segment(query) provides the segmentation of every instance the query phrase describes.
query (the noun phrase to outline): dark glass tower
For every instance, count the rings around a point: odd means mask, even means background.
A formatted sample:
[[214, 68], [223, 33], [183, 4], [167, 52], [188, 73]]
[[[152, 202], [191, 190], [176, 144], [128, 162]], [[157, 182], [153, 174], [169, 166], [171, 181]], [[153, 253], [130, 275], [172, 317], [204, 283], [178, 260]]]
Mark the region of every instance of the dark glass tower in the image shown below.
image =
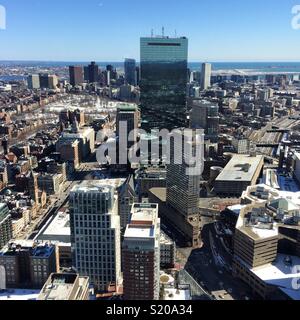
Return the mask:
[[98, 82], [99, 71], [99, 67], [98, 66], [95, 62], [90, 62], [92, 63], [88, 66], [89, 70], [89, 81], [90, 83], [94, 83]]
[[84, 77], [83, 68], [80, 66], [69, 66], [69, 70], [70, 84], [73, 86], [75, 86], [83, 83], [84, 81]]
[[141, 38], [141, 77], [140, 81], [141, 95], [142, 127], [148, 131], [153, 128], [173, 130], [171, 129], [187, 126], [187, 110], [186, 105], [187, 83], [187, 76], [188, 42], [188, 38], [149, 37], [151, 38]]
[[125, 71], [125, 81], [126, 83], [131, 85], [136, 86], [137, 79], [136, 78], [136, 61], [133, 59], [125, 59], [124, 67]]

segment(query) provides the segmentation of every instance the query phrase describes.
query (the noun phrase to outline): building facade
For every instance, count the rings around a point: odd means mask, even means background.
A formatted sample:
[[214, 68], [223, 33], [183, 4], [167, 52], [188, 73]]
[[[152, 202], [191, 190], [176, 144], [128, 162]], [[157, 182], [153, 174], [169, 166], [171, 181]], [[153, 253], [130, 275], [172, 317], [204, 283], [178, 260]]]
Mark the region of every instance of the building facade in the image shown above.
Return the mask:
[[10, 215], [8, 206], [5, 204], [0, 204], [0, 249], [1, 249], [11, 240], [13, 235], [12, 228], [12, 220], [11, 215]]
[[123, 259], [124, 293], [125, 300], [159, 300], [159, 286], [160, 264], [160, 220], [158, 217], [158, 204], [134, 204], [132, 208], [132, 214], [130, 222], [127, 226], [124, 237], [122, 252]]
[[72, 86], [76, 86], [81, 84], [84, 83], [84, 77], [83, 68], [80, 66], [69, 66], [69, 71], [70, 83]]
[[200, 84], [201, 90], [207, 90], [211, 85], [211, 71], [212, 67], [211, 64], [207, 63], [203, 63], [202, 66], [201, 76], [201, 80]]
[[133, 59], [125, 59], [124, 67], [125, 71], [125, 83], [126, 83], [130, 85], [135, 86], [137, 85], [136, 74], [136, 61]]
[[37, 299], [38, 300], [50, 300], [52, 301], [57, 300], [61, 301], [66, 300], [74, 300], [72, 301], [81, 300], [89, 300], [89, 277], [81, 277], [77, 274], [61, 273], [52, 273], [45, 284], [42, 289]]
[[141, 77], [140, 81], [141, 97], [142, 127], [146, 130], [153, 128], [166, 129], [170, 130], [180, 127], [186, 127], [187, 117], [186, 104], [187, 82], [188, 73], [187, 69], [188, 49], [188, 39], [184, 37], [180, 38], [157, 37], [149, 38], [141, 38], [140, 43], [140, 57], [141, 63], [140, 67]]
[[81, 185], [75, 186], [70, 193], [70, 218], [73, 265], [77, 271], [82, 276], [88, 276], [91, 283], [97, 291], [107, 291], [110, 286], [119, 286], [121, 279], [120, 225], [120, 218], [117, 211], [117, 199], [114, 186], [105, 181], [84, 181]]

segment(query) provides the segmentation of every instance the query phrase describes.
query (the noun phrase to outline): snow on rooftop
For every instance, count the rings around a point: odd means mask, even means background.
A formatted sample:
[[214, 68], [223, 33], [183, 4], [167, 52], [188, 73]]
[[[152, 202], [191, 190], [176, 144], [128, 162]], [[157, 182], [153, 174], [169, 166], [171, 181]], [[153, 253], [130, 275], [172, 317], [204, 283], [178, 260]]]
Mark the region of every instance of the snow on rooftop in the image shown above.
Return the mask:
[[191, 295], [189, 290], [178, 290], [174, 288], [169, 288], [164, 290], [164, 295], [165, 293], [164, 300], [174, 301], [172, 300], [182, 301], [191, 300]]
[[10, 289], [8, 290], [0, 291], [0, 300], [9, 300], [13, 301], [20, 300], [26, 301], [27, 300], [37, 300], [37, 298], [40, 292], [40, 290], [34, 290], [16, 289]]
[[145, 227], [136, 227], [128, 226], [125, 233], [124, 237], [127, 238], [153, 238], [154, 236], [154, 228], [153, 226]]
[[276, 261], [273, 264], [269, 264], [264, 266], [251, 269], [254, 274], [269, 285], [277, 286], [291, 298], [295, 300], [300, 300], [300, 289], [293, 288], [293, 284], [295, 280], [300, 279], [300, 258], [295, 256], [290, 257], [292, 263], [288, 264], [284, 261], [287, 257], [286, 255], [278, 254]]

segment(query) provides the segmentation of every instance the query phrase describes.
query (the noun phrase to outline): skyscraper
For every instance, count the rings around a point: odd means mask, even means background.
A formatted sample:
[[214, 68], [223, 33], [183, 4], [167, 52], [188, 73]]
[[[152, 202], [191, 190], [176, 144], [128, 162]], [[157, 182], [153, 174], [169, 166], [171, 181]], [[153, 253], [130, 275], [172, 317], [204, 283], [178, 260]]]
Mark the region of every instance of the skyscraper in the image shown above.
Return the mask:
[[[199, 167], [192, 163], [192, 157], [197, 157], [197, 161], [201, 161], [200, 155], [195, 152], [201, 150], [202, 157], [204, 153], [203, 146], [203, 136], [194, 134], [193, 141], [186, 142], [181, 129], [171, 134], [171, 141], [170, 164], [167, 165], [167, 185], [166, 202], [168, 206], [174, 209], [174, 221], [176, 221], [175, 215], [180, 215], [187, 225], [193, 226], [193, 230], [190, 235], [192, 239], [192, 246], [199, 246], [200, 234], [199, 205], [201, 176], [202, 172], [200, 163], [196, 163]], [[182, 163], [176, 160], [178, 155], [183, 155]], [[180, 224], [179, 229], [184, 227]]]
[[99, 291], [106, 291], [111, 286], [118, 286], [120, 283], [121, 272], [120, 231], [120, 218], [117, 211], [117, 204], [115, 190], [117, 182], [114, 180], [104, 181], [85, 181], [73, 188], [70, 194], [70, 217], [73, 264], [77, 271], [82, 276], [89, 276], [91, 284]]
[[131, 220], [127, 227], [125, 232], [122, 250], [123, 256], [124, 294], [125, 300], [159, 300], [159, 292], [160, 260], [160, 220], [158, 217], [158, 204], [133, 204]]
[[69, 66], [70, 85], [75, 86], [81, 84], [84, 82], [84, 77], [83, 68], [80, 66]]
[[[116, 123], [117, 135], [122, 134], [120, 126], [121, 122], [123, 126], [126, 122], [127, 126], [127, 132], [125, 132], [126, 136], [127, 137], [120, 137], [119, 135], [119, 138], [126, 139], [128, 143], [128, 145], [129, 149], [137, 140], [137, 132], [134, 132], [134, 130], [138, 129], [139, 125], [140, 114], [137, 105], [133, 104], [124, 104], [119, 106], [117, 110]], [[133, 133], [134, 137], [134, 141], [129, 141], [129, 137], [130, 133]]]
[[39, 89], [40, 87], [40, 80], [39, 75], [36, 75], [32, 74], [34, 75], [29, 75], [27, 80], [28, 82], [28, 88], [31, 89]]
[[57, 89], [58, 81], [58, 79], [56, 75], [49, 75], [48, 80], [48, 84], [49, 84], [48, 88], [51, 89]]
[[99, 71], [99, 67], [98, 66], [95, 62], [90, 62], [92, 63], [88, 66], [89, 72], [89, 82], [92, 83], [98, 82]]
[[141, 78], [140, 84], [141, 90], [141, 99], [142, 127], [147, 130], [154, 128], [165, 128], [170, 130], [179, 127], [186, 127], [187, 118], [186, 103], [187, 79], [188, 38], [149, 37], [151, 38], [141, 38], [140, 42]]
[[124, 67], [125, 71], [125, 81], [128, 85], [129, 84], [133, 86], [136, 86], [137, 82], [136, 75], [136, 61], [133, 59], [125, 59]]
[[49, 75], [47, 74], [39, 74], [40, 88], [45, 89], [49, 88]]
[[192, 108], [190, 112], [190, 127], [193, 129], [203, 129], [207, 138], [213, 140], [217, 140], [219, 132], [219, 124], [220, 120], [219, 115], [219, 106], [206, 100], [194, 99], [192, 101]]
[[211, 85], [211, 71], [212, 67], [211, 64], [207, 63], [203, 63], [202, 65], [201, 78], [201, 82], [200, 84], [201, 90], [205, 90], [209, 88]]

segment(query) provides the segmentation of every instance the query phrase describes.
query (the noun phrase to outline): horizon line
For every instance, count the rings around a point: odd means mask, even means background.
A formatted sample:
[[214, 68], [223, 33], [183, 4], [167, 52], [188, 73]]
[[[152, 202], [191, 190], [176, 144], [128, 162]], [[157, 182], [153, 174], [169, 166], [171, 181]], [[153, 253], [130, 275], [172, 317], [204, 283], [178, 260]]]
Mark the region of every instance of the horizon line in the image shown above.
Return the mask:
[[[125, 58], [122, 60], [99, 60], [95, 59], [87, 60], [67, 60], [69, 59], [61, 60], [56, 60], [48, 59], [44, 60], [38, 59], [23, 59], [10, 59], [8, 60], [4, 59], [0, 59], [0, 62], [70, 62], [72, 63], [91, 62], [93, 61], [103, 63], [103, 62], [116, 63], [124, 63], [125, 59]], [[300, 63], [300, 60], [220, 60], [210, 61], [206, 60], [202, 61], [198, 60], [190, 60], [192, 61], [188, 61], [188, 63]], [[141, 61], [136, 59], [135, 58], [136, 62], [140, 62]]]

